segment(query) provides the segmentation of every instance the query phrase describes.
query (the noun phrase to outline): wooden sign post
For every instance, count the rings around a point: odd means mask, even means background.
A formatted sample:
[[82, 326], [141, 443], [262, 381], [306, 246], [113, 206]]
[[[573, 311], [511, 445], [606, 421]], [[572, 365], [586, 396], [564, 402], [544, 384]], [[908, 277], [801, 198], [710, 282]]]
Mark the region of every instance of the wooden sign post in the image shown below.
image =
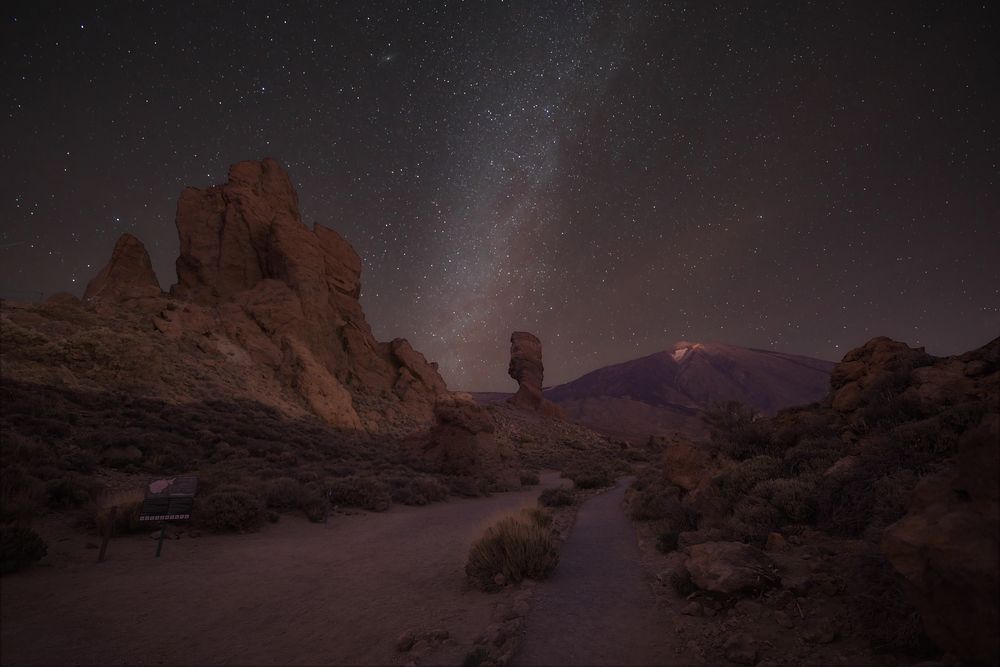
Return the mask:
[[160, 558], [167, 522], [190, 520], [197, 487], [197, 476], [177, 476], [175, 477], [150, 480], [147, 486], [144, 500], [140, 510], [139, 521], [160, 521], [160, 530], [155, 557]]

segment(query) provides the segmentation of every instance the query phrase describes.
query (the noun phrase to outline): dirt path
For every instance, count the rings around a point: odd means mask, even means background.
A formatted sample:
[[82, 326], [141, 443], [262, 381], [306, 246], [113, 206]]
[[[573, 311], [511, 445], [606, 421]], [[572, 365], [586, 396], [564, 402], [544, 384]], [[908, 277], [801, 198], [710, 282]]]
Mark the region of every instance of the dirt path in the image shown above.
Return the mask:
[[498, 597], [465, 588], [464, 566], [469, 546], [498, 515], [534, 504], [541, 489], [560, 484], [556, 473], [543, 475], [541, 487], [483, 498], [440, 503], [423, 508], [396, 507], [385, 513], [335, 517], [325, 526], [290, 517], [253, 535], [191, 537], [165, 543], [162, 557], [154, 560], [155, 542], [144, 535], [113, 540], [107, 563], [93, 564], [96, 552], [83, 548], [87, 539], [80, 535], [50, 546], [57, 564], [3, 577], [0, 610], [3, 664], [400, 664], [409, 659], [394, 651], [396, 638], [408, 629], [446, 629], [454, 640], [426, 659], [437, 664], [461, 664], [478, 633], [489, 624]]
[[634, 528], [621, 507], [628, 481], [620, 481], [614, 489], [588, 500], [580, 510], [574, 527], [560, 554], [560, 563], [551, 579], [538, 585], [521, 646], [513, 661], [514, 665], [622, 665], [687, 664], [694, 662], [676, 653], [671, 613], [659, 607], [642, 570], [641, 559]]

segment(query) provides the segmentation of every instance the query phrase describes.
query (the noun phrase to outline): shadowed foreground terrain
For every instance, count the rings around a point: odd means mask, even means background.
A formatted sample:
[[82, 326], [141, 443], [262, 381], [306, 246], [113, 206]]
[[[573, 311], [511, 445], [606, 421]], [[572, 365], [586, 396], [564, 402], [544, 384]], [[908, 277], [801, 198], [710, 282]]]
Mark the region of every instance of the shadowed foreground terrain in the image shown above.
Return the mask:
[[[463, 569], [470, 544], [497, 515], [535, 504], [537, 489], [416, 508], [395, 507], [386, 513], [332, 517], [326, 526], [289, 518], [263, 532], [236, 536], [208, 536], [167, 541], [162, 558], [154, 559], [155, 542], [142, 535], [112, 541], [108, 562], [98, 565], [78, 534], [66, 533], [52, 542], [59, 555], [51, 567], [34, 569], [4, 580], [2, 603], [2, 660], [4, 664], [380, 664], [402, 663], [393, 643], [406, 630], [444, 629], [451, 636], [429, 660], [434, 663], [461, 664], [477, 632], [488, 625], [498, 597], [467, 589]], [[558, 485], [557, 476], [542, 475], [542, 488]]]

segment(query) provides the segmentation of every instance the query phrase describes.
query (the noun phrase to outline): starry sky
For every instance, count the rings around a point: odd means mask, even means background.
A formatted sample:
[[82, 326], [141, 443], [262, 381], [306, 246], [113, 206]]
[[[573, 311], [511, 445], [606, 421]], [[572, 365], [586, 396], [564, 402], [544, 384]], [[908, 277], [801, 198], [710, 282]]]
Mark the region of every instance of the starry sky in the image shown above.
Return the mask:
[[32, 301], [62, 290], [80, 294], [125, 231], [145, 242], [164, 289], [174, 282], [178, 245], [172, 217], [181, 188], [222, 183], [231, 162], [271, 155], [287, 168], [299, 192], [304, 220], [336, 228], [364, 258], [362, 304], [379, 340], [406, 337], [440, 367], [451, 389], [508, 391], [509, 332], [529, 329], [543, 340], [547, 384], [567, 381], [597, 367], [656, 352], [681, 339], [726, 342], [836, 360], [874, 335], [888, 335], [938, 354], [961, 353], [1000, 334], [999, 52], [994, 18], [985, 2], [478, 2], [13, 2], [3, 7], [0, 214], [0, 297]]

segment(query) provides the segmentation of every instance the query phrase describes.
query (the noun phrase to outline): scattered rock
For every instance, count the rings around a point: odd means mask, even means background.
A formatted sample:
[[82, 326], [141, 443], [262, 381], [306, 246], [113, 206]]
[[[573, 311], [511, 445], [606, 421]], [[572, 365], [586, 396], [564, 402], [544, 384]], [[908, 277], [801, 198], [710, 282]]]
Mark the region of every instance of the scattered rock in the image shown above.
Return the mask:
[[507, 581], [506, 577], [501, 573], [497, 573], [493, 579], [495, 586], [502, 587], [506, 585]]
[[407, 652], [412, 648], [416, 640], [416, 633], [412, 630], [407, 630], [396, 640], [396, 648], [398, 652]]
[[788, 544], [784, 537], [779, 533], [775, 532], [771, 532], [767, 538], [765, 546], [765, 551], [772, 552], [783, 552], [788, 550]]
[[684, 615], [699, 617], [704, 615], [704, 610], [702, 604], [697, 601], [691, 601], [682, 608], [680, 613]]
[[777, 580], [772, 562], [763, 552], [749, 545], [735, 542], [710, 542], [691, 546], [686, 551], [689, 556], [686, 566], [693, 583], [703, 590], [726, 594], [742, 592], [760, 591], [773, 586]]

